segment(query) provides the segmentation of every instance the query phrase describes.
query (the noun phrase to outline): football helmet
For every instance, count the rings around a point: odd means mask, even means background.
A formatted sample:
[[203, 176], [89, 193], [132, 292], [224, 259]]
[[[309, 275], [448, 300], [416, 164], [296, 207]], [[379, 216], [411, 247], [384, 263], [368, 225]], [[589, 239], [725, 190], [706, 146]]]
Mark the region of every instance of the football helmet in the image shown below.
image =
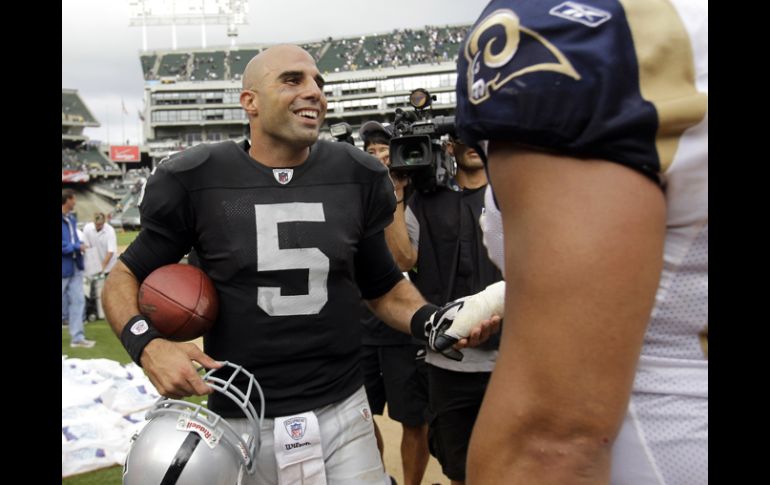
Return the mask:
[[[255, 377], [241, 366], [225, 361], [220, 369], [209, 369], [202, 377], [209, 386], [231, 399], [243, 412], [248, 420], [250, 432], [239, 435], [225, 419], [202, 405], [162, 397], [148, 412], [146, 417], [149, 421], [141, 431], [132, 438], [132, 443], [124, 466], [123, 485], [240, 485], [244, 473], [253, 474], [256, 466], [256, 458], [261, 444], [260, 431], [264, 415], [264, 395]], [[249, 383], [245, 393], [231, 384], [239, 373], [248, 377]], [[259, 396], [260, 411], [258, 415], [250, 401], [251, 394], [256, 391]], [[213, 374], [226, 369], [233, 371], [225, 380]]]

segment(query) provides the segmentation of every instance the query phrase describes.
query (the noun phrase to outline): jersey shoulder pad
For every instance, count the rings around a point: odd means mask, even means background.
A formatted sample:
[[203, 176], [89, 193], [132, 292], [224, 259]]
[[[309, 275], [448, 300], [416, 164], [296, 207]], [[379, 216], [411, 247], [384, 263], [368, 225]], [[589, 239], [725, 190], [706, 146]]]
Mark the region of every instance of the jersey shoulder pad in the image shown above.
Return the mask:
[[342, 159], [351, 159], [357, 164], [368, 170], [375, 172], [386, 172], [387, 169], [379, 160], [368, 153], [348, 143], [338, 142], [329, 142], [323, 141], [323, 143], [327, 144], [329, 149], [333, 150], [338, 153], [343, 154]]
[[210, 144], [202, 143], [174, 154], [162, 160], [158, 167], [163, 170], [174, 173], [179, 173], [194, 169], [200, 166], [210, 159], [215, 151], [223, 149], [216, 145], [222, 145], [225, 143]]

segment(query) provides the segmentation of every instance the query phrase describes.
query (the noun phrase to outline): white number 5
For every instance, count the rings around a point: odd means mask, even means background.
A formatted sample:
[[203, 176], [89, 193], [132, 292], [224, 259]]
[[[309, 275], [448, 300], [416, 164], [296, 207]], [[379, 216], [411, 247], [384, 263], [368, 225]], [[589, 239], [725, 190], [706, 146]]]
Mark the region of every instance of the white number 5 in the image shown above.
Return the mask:
[[328, 300], [327, 282], [329, 270], [329, 259], [317, 248], [301, 248], [283, 249], [279, 248], [278, 224], [282, 222], [302, 221], [315, 222], [325, 222], [322, 203], [287, 203], [283, 204], [255, 204], [257, 235], [257, 271], [269, 271], [299, 269], [309, 269], [308, 295], [281, 295], [281, 287], [258, 287], [258, 305], [270, 316], [306, 315], [318, 314]]

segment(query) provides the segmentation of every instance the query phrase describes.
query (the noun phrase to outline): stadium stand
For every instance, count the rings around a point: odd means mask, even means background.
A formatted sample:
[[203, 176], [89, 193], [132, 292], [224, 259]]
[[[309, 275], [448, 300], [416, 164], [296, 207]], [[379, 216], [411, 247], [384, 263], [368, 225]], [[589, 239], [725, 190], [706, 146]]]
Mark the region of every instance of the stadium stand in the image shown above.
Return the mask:
[[89, 126], [99, 126], [97, 121], [85, 105], [77, 93], [77, 90], [67, 89], [62, 89], [62, 124], [69, 126], [80, 126], [82, 131], [82, 127]]
[[[422, 29], [397, 29], [391, 32], [335, 39], [331, 38], [299, 44], [315, 58], [321, 71], [325, 73], [432, 63], [453, 61], [468, 25], [456, 26], [426, 26]], [[249, 60], [266, 46], [246, 47], [230, 50], [194, 50], [188, 53], [168, 52], [158, 52], [140, 55], [140, 59], [145, 80], [155, 80], [167, 77], [175, 77], [177, 81], [221, 80], [238, 80]]]
[[[328, 100], [328, 111], [321, 137], [331, 137], [327, 127], [340, 122], [348, 123], [353, 131], [354, 142], [358, 143], [357, 127], [365, 120], [391, 121], [396, 108], [410, 109], [407, 104], [409, 93], [416, 88], [426, 88], [436, 97], [432, 107], [434, 115], [452, 115], [455, 107], [456, 55], [469, 25], [427, 26], [379, 33], [296, 42], [313, 56], [326, 80], [324, 91]], [[248, 122], [240, 105], [241, 75], [250, 59], [270, 45], [266, 43], [228, 47], [214, 47], [206, 49], [162, 50], [142, 53], [140, 57], [145, 81], [144, 133], [149, 157], [156, 163], [167, 155], [202, 142], [212, 142], [230, 139], [241, 140], [248, 137]]]
[[193, 70], [190, 76], [190, 80], [194, 81], [223, 79], [225, 76], [225, 61], [226, 53], [223, 51], [217, 51], [213, 52], [199, 52], [193, 53]]
[[229, 65], [229, 71], [233, 80], [240, 80], [242, 71], [243, 72], [247, 64], [251, 59], [261, 51], [261, 49], [245, 49], [241, 50], [233, 50], [228, 53], [227, 62]]
[[362, 39], [345, 38], [347, 39], [332, 40], [325, 52], [317, 61], [318, 69], [322, 72], [338, 72], [342, 70], [346, 71], [353, 70], [353, 60], [361, 47]]
[[189, 77], [188, 62], [192, 56], [186, 52], [181, 54], [167, 54], [162, 57], [158, 68], [157, 77], [161, 78], [166, 77], [174, 77], [177, 79], [188, 79]]
[[144, 55], [140, 56], [140, 59], [145, 80], [157, 79], [154, 74], [157, 68], [156, 63], [157, 59], [158, 61], [158, 56], [153, 54], [154, 55]]
[[83, 134], [83, 128], [88, 127], [96, 127], [100, 126], [75, 89], [62, 89], [62, 183], [85, 184], [94, 179], [121, 175], [120, 168], [100, 153], [97, 147], [88, 143], [88, 137]]

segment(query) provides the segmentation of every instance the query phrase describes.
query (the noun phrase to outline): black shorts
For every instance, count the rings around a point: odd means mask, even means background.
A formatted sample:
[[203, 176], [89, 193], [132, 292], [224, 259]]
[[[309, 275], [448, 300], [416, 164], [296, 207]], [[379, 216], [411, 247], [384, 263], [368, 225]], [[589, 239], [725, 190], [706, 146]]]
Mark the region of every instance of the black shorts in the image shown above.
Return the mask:
[[[372, 346], [362, 345], [361, 364], [364, 375], [364, 381], [370, 407], [373, 414], [382, 415], [386, 401], [388, 405], [388, 414], [390, 418], [408, 426], [418, 426], [427, 423], [427, 372], [424, 360], [424, 346], [410, 344], [406, 345]], [[419, 350], [420, 358], [416, 359]]]
[[465, 466], [469, 440], [491, 373], [481, 372], [466, 373], [445, 370], [428, 364], [430, 406], [429, 435], [429, 448], [431, 453], [441, 464], [443, 473], [452, 480], [465, 481]]

